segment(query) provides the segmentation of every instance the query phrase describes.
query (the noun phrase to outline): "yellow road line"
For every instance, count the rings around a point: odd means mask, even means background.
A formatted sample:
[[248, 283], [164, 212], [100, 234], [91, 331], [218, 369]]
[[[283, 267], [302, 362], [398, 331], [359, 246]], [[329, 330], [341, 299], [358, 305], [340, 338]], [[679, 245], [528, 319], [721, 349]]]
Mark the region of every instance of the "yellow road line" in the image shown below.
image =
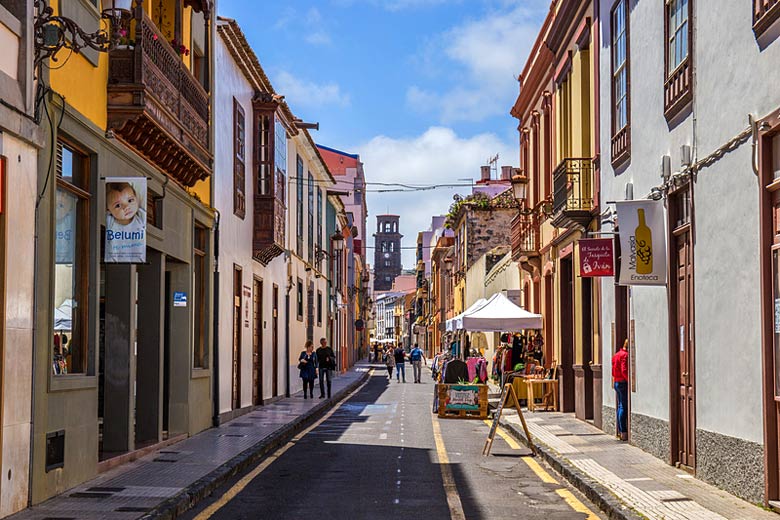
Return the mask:
[[312, 425], [297, 435], [290, 441], [267, 458], [249, 473], [242, 478], [235, 484], [217, 500], [195, 517], [195, 520], [206, 520], [210, 518], [219, 510], [227, 504], [249, 484], [253, 480], [286, 452], [290, 448], [303, 437], [333, 415], [346, 400], [350, 399], [353, 395], [361, 390], [368, 382], [373, 372], [373, 369], [369, 369], [369, 378], [355, 390], [343, 398], [329, 411], [320, 419]]
[[460, 499], [450, 465], [448, 457], [441, 433], [440, 426], [436, 415], [432, 415], [433, 434], [435, 442], [440, 470], [442, 475], [443, 483], [450, 513], [451, 520], [465, 520], [465, 514]]
[[[560, 488], [555, 490], [558, 495], [576, 512], [587, 514], [587, 520], [598, 520], [598, 517], [573, 494], [567, 488]], [[542, 482], [552, 484], [558, 484], [560, 483], [534, 459], [529, 457], [522, 457], [521, 459], [534, 473]], [[497, 426], [497, 434], [502, 437], [512, 449], [519, 449], [520, 447], [516, 440], [503, 430], [501, 426]], [[489, 426], [492, 426], [492, 422], [488, 420], [483, 421]]]
[[590, 510], [567, 489], [562, 488], [556, 490], [556, 493], [564, 499], [564, 500], [574, 511], [586, 514], [586, 520], [599, 520], [599, 517]]

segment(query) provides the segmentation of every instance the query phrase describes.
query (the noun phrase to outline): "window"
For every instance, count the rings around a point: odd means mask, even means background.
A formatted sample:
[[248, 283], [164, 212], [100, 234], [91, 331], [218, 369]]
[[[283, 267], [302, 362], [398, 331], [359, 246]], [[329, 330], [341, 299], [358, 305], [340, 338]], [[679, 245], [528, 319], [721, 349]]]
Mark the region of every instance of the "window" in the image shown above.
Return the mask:
[[303, 309], [304, 305], [303, 298], [304, 300], [303, 291], [303, 283], [301, 279], [297, 277], [297, 285], [296, 283], [297, 291], [297, 298], [296, 302], [297, 314], [297, 321], [303, 321]]
[[618, 0], [614, 6], [611, 14], [612, 34], [612, 116], [612, 161], [613, 165], [621, 162], [627, 158], [630, 153], [630, 132], [628, 128], [630, 123], [630, 109], [629, 102], [630, 98], [629, 77], [629, 22], [627, 0]]
[[304, 188], [303, 184], [304, 176], [304, 167], [302, 158], [298, 154], [297, 159], [297, 166], [296, 183], [297, 187], [296, 204], [296, 217], [297, 245], [296, 249], [299, 256], [303, 257], [303, 194]]
[[308, 172], [308, 247], [308, 260], [310, 264], [313, 264], [314, 256], [314, 194], [315, 187], [314, 178], [311, 172]]
[[322, 292], [318, 290], [317, 295], [317, 325], [320, 326], [322, 325], [322, 314], [323, 316], [322, 308]]
[[283, 175], [286, 175], [287, 169], [287, 150], [286, 131], [284, 126], [279, 119], [275, 119], [274, 128], [275, 143], [274, 150], [274, 158], [276, 170]]
[[692, 56], [690, 50], [692, 43], [692, 29], [690, 21], [692, 14], [692, 0], [666, 0], [665, 7], [665, 21], [664, 25], [666, 46], [665, 51], [666, 80], [664, 84], [664, 102], [665, 118], [670, 119], [677, 115], [683, 108], [687, 107], [692, 99]]
[[272, 144], [271, 141], [271, 127], [272, 115], [267, 113], [258, 115], [258, 120], [256, 133], [258, 169], [259, 168], [257, 180], [257, 194], [261, 196], [267, 196], [273, 194], [272, 188], [273, 172], [273, 161], [271, 155]]
[[688, 0], [671, 0], [667, 2], [668, 16], [669, 17], [668, 24], [668, 68], [667, 73], [671, 73], [687, 58], [689, 49], [688, 32]]
[[208, 232], [206, 228], [196, 224], [193, 237], [193, 248], [194, 254], [193, 275], [194, 279], [193, 290], [194, 302], [193, 300], [194, 337], [193, 368], [207, 368], [206, 307], [206, 295], [207, 279], [206, 256]]
[[245, 150], [246, 146], [245, 125], [245, 114], [244, 110], [238, 101], [234, 97], [233, 102], [233, 167], [234, 207], [234, 214], [243, 219], [246, 211], [245, 166]]
[[90, 203], [89, 184], [89, 158], [61, 140], [57, 144], [56, 217], [54, 279], [52, 372], [56, 375], [87, 373], [89, 364], [87, 323], [88, 319], [89, 256], [89, 207]]
[[[322, 251], [323, 229], [323, 191], [321, 188], [317, 190], [317, 223], [316, 230], [317, 236], [316, 240], [317, 246], [317, 251]], [[317, 269], [321, 271], [321, 257], [319, 254], [317, 257]]]

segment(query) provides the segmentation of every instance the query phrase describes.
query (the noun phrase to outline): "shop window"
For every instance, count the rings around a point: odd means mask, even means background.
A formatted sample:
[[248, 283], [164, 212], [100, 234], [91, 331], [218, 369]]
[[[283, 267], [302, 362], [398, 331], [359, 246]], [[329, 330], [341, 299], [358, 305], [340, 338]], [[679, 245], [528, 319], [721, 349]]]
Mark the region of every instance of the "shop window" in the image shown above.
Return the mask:
[[317, 295], [317, 325], [320, 326], [322, 325], [322, 292], [318, 290]]
[[206, 317], [206, 294], [207, 280], [206, 255], [208, 235], [206, 228], [196, 224], [194, 231], [193, 249], [194, 253], [193, 264], [194, 278], [193, 295], [194, 343], [193, 364], [194, 368], [208, 368], [208, 363]]
[[[163, 197], [151, 190], [148, 190], [147, 203], [147, 224], [155, 227], [159, 229], [163, 228]], [[101, 258], [105, 257], [103, 252]]]
[[64, 455], [65, 433], [64, 429], [54, 432], [46, 433], [46, 460], [45, 471], [47, 472], [64, 467]]
[[52, 373], [58, 375], [86, 373], [88, 368], [88, 336], [87, 332], [89, 272], [89, 158], [65, 142], [59, 141], [56, 150], [56, 217], [54, 271], [54, 292], [52, 304], [53, 322], [52, 345]]
[[298, 277], [296, 286], [297, 288], [297, 298], [296, 302], [297, 316], [297, 321], [303, 321], [303, 314], [304, 310], [303, 309], [304, 305], [303, 284], [302, 280]]
[[233, 162], [234, 214], [242, 219], [245, 217], [246, 207], [245, 156], [246, 141], [245, 130], [245, 114], [244, 110], [238, 101], [234, 97], [233, 102]]

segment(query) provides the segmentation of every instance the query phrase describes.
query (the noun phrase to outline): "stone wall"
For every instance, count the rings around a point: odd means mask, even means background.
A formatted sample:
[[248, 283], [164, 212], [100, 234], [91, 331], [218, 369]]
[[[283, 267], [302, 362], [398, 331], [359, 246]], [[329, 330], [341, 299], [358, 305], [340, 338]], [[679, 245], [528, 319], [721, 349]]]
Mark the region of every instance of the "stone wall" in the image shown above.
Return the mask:
[[700, 429], [696, 430], [696, 476], [733, 494], [753, 503], [762, 503], [764, 496], [764, 450], [762, 445], [757, 443]]
[[482, 210], [470, 208], [465, 215], [467, 222], [468, 253], [466, 268], [470, 267], [485, 254], [497, 246], [511, 245], [511, 221], [517, 214], [517, 208], [494, 208]]

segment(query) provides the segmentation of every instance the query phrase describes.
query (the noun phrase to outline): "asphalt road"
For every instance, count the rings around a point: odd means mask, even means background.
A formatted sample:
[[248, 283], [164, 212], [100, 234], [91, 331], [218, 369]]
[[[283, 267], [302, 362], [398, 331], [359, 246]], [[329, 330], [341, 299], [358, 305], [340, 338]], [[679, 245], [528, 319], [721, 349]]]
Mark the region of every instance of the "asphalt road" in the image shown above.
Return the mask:
[[604, 518], [591, 503], [564, 484], [561, 478], [522, 448], [497, 436], [490, 457], [481, 456], [489, 425], [479, 420], [439, 419], [431, 412], [434, 385], [428, 371], [424, 371], [422, 384], [413, 384], [410, 372], [406, 384], [388, 380], [384, 367], [377, 369], [367, 383], [312, 429], [299, 436], [246, 475], [234, 479], [184, 517], [191, 519], [359, 519], [497, 519], [511, 518], [561, 520]]

